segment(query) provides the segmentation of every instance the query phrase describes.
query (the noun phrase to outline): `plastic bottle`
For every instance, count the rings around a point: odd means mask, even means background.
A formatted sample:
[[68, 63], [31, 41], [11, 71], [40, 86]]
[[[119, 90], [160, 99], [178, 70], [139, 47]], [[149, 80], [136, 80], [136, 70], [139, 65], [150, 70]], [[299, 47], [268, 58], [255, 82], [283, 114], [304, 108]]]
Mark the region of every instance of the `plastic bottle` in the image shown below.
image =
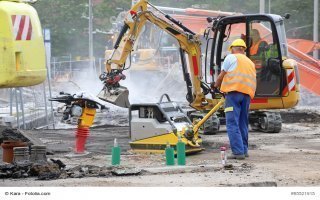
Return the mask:
[[115, 165], [120, 165], [120, 158], [121, 150], [119, 146], [118, 145], [116, 137], [114, 140], [114, 146], [112, 148], [112, 163], [110, 164]]
[[221, 163], [224, 167], [226, 165], [227, 161], [226, 147], [222, 146], [224, 147], [220, 147], [221, 155]]
[[165, 151], [166, 159], [166, 164], [167, 166], [171, 166], [175, 164], [174, 159], [174, 150], [171, 146], [170, 148], [170, 145], [168, 141], [166, 147]]
[[186, 159], [185, 144], [186, 143], [182, 142], [181, 137], [180, 135], [176, 146], [177, 150], [177, 159], [178, 165], [185, 165], [186, 163]]

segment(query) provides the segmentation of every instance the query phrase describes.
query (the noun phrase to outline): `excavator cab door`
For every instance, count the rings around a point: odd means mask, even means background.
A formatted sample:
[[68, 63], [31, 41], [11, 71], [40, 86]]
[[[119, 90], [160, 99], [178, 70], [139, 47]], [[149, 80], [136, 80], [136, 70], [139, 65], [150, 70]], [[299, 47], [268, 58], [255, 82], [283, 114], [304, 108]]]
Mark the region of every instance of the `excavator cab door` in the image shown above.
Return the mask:
[[240, 38], [244, 40], [247, 46], [246, 55], [255, 63], [257, 76], [257, 88], [255, 97], [277, 97], [281, 95], [283, 80], [282, 55], [282, 51], [287, 46], [280, 46], [284, 44], [280, 40], [278, 34], [278, 29], [276, 25], [275, 18], [281, 16], [271, 15], [242, 15], [240, 16], [233, 16], [221, 18], [213, 27], [214, 29], [214, 37], [211, 52], [210, 65], [214, 80], [220, 72], [223, 63], [226, 56], [231, 53], [228, 49], [232, 42], [236, 39]]

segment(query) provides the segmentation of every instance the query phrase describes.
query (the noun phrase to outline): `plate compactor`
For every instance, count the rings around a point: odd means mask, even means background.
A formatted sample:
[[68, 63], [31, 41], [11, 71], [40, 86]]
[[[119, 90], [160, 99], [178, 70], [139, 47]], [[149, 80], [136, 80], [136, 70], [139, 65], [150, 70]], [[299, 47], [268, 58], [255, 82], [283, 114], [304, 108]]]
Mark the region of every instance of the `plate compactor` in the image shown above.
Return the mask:
[[[199, 152], [203, 150], [201, 137], [199, 135], [199, 129], [203, 124], [213, 113], [217, 111], [224, 101], [223, 99], [204, 117], [200, 120], [192, 122], [184, 112], [177, 102], [171, 101], [168, 95], [165, 94], [161, 96], [159, 103], [147, 104], [133, 104], [130, 106], [129, 113], [130, 139], [131, 139], [130, 146], [134, 152], [157, 153], [163, 153], [168, 143], [169, 144], [176, 149], [176, 145], [179, 139], [186, 144], [186, 152], [187, 154]], [[162, 101], [165, 96], [167, 101]]]

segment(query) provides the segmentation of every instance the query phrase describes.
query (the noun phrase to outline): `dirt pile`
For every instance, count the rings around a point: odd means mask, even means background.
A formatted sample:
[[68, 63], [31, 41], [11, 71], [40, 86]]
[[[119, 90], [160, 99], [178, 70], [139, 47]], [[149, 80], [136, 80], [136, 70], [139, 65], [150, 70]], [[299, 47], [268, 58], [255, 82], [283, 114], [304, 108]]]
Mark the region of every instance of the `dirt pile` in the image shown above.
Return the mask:
[[119, 166], [106, 166], [102, 167], [91, 165], [80, 165], [67, 169], [65, 164], [61, 160], [57, 160], [51, 159], [52, 160], [45, 163], [33, 163], [29, 161], [19, 162], [15, 162], [11, 164], [2, 162], [0, 164], [0, 178], [5, 179], [21, 179], [25, 178], [34, 177], [38, 180], [50, 180], [61, 179], [74, 178], [97, 177], [125, 176], [140, 175], [142, 170], [135, 168]]
[[47, 163], [43, 164], [33, 163], [29, 161], [25, 161], [21, 162], [14, 162], [13, 164], [5, 163], [0, 163], [0, 178], [11, 178], [16, 179], [32, 177], [37, 177], [38, 180], [44, 180], [55, 179], [59, 178], [61, 174], [61, 170], [59, 169], [59, 165], [58, 165], [54, 163]]

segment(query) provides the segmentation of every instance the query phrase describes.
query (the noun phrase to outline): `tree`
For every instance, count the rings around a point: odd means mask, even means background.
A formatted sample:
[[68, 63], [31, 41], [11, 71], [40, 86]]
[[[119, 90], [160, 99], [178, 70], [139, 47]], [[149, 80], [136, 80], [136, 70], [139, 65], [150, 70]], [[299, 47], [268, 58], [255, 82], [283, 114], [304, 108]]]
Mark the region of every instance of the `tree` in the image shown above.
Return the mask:
[[54, 56], [69, 55], [67, 54], [78, 55], [85, 55], [84, 51], [87, 51], [88, 42], [83, 38], [88, 38], [88, 33], [87, 26], [88, 28], [87, 9], [87, 5], [85, 0], [57, 0], [53, 1], [39, 0], [34, 6], [40, 16], [40, 20], [43, 28], [49, 28], [51, 31], [52, 53]]
[[104, 57], [105, 46], [106, 46], [107, 41], [107, 37], [104, 33], [109, 31], [112, 27], [112, 24], [113, 18], [117, 16], [121, 11], [128, 10], [131, 6], [131, 2], [127, 0], [116, 0], [118, 1], [114, 1], [108, 2], [104, 1], [100, 3], [93, 6], [93, 16], [94, 25], [93, 30], [100, 30], [98, 31], [93, 31], [95, 32], [94, 37], [94, 46], [95, 56], [98, 57]]
[[283, 15], [286, 13], [290, 13], [291, 15], [290, 19], [285, 21], [287, 33], [287, 37], [300, 38], [302, 38], [312, 40], [313, 38], [313, 0], [307, 0], [303, 1], [297, 0], [288, 0], [284, 2], [285, 1], [277, 0], [273, 0], [271, 6], [271, 12], [275, 14]]
[[[52, 50], [53, 56], [59, 56], [71, 54], [74, 56], [88, 56], [88, 0], [39, 0], [34, 6], [39, 14], [43, 29], [48, 27], [51, 31], [52, 45]], [[278, 0], [271, 0], [271, 12], [275, 14], [283, 15], [287, 12], [291, 13], [291, 18], [285, 22], [288, 32], [288, 36], [293, 37], [299, 37], [308, 39], [312, 39], [313, 7], [313, 0], [307, 0], [303, 1], [297, 0], [288, 0], [284, 1]], [[107, 32], [112, 28], [111, 20], [113, 16], [117, 16], [121, 10], [128, 10], [131, 5], [131, 1], [127, 0], [110, 0], [98, 1], [92, 0], [95, 2], [93, 6], [93, 10], [94, 50], [95, 57], [103, 57], [106, 43], [106, 35], [102, 32]], [[217, 10], [242, 13], [259, 13], [259, 1], [255, 0], [166, 0], [157, 1], [155, 0], [150, 0], [151, 3], [157, 6], [175, 7], [180, 8], [188, 8], [192, 7], [197, 8], [213, 10]]]

